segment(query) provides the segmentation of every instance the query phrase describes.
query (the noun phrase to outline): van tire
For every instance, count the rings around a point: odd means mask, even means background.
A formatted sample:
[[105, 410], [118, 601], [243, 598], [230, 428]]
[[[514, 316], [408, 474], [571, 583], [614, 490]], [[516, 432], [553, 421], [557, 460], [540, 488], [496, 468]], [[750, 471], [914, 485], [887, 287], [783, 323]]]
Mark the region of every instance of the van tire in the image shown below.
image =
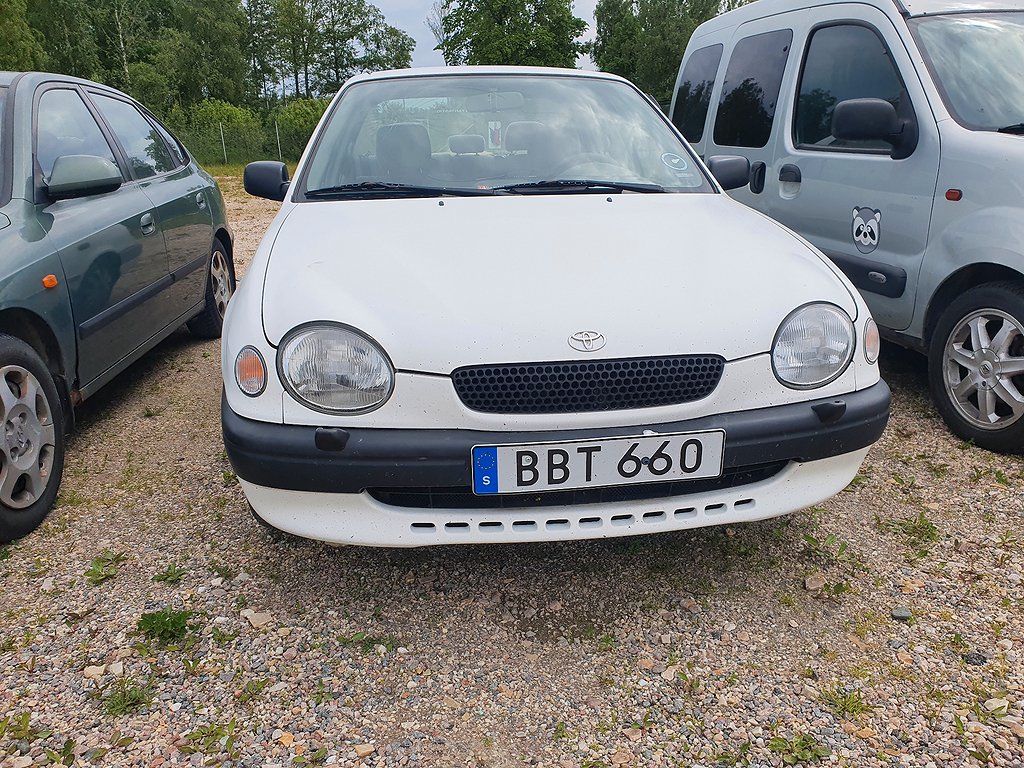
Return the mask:
[[54, 505], [60, 484], [65, 456], [64, 416], [62, 402], [52, 375], [35, 350], [20, 339], [0, 333], [0, 423], [0, 543], [6, 543], [26, 535], [39, 526]]
[[[1024, 453], [1024, 282], [998, 282], [980, 285], [965, 291], [944, 310], [937, 322], [929, 343], [928, 372], [930, 390], [938, 411], [949, 427], [956, 435], [981, 447], [1000, 453]], [[1014, 367], [1006, 371], [1000, 369], [1010, 364]]]

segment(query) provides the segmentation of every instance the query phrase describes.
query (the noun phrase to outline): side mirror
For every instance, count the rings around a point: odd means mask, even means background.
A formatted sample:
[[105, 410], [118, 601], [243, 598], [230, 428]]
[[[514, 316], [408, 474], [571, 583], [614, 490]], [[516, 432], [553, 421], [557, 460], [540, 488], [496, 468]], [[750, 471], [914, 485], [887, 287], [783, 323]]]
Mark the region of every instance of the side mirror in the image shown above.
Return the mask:
[[121, 172], [117, 166], [108, 159], [93, 155], [64, 155], [56, 158], [49, 178], [44, 182], [47, 194], [52, 200], [69, 199], [110, 192], [119, 188], [123, 181]]
[[244, 170], [243, 181], [245, 191], [252, 196], [278, 201], [284, 201], [290, 183], [287, 168], [284, 163], [273, 161], [258, 161], [247, 164]]
[[750, 178], [750, 163], [746, 157], [738, 156], [712, 156], [707, 160], [707, 165], [712, 174], [723, 188], [727, 190], [735, 189], [748, 185]]
[[838, 103], [833, 110], [831, 125], [831, 134], [838, 139], [853, 141], [883, 141], [893, 146], [892, 155], [893, 159], [901, 159], [909, 156], [916, 146], [918, 135], [916, 123], [911, 119], [901, 119], [892, 104], [885, 100], [874, 98], [844, 100]]

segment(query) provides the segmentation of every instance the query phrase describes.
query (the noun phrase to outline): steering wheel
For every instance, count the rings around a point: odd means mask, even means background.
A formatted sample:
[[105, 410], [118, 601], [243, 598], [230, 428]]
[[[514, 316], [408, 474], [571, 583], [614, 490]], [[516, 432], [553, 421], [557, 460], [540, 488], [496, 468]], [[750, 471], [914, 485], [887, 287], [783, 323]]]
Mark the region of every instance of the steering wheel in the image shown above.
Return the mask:
[[569, 157], [559, 166], [551, 171], [551, 176], [556, 179], [566, 175], [569, 171], [579, 168], [592, 168], [596, 166], [604, 166], [615, 171], [620, 175], [624, 172], [631, 177], [635, 174], [632, 170], [600, 153], [588, 152], [580, 152]]

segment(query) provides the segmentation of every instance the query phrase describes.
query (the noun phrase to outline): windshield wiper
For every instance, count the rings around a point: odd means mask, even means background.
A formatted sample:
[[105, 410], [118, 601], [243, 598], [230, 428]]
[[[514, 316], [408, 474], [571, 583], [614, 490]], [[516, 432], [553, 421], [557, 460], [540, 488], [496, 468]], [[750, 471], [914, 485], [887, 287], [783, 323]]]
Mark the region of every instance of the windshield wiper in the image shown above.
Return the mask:
[[1012, 134], [1024, 134], [1024, 122], [1023, 122], [1003, 127], [997, 129], [997, 132]]
[[494, 187], [494, 191], [521, 192], [558, 190], [578, 191], [595, 190], [601, 190], [624, 191], [646, 193], [663, 193], [667, 190], [661, 185], [649, 183], [578, 179], [555, 179], [520, 183]]
[[309, 190], [304, 193], [307, 198], [356, 197], [364, 195], [378, 196], [382, 193], [397, 193], [403, 195], [422, 197], [463, 196], [490, 195], [496, 194], [491, 190], [487, 189], [438, 187], [391, 182], [365, 181], [357, 183], [338, 185]]

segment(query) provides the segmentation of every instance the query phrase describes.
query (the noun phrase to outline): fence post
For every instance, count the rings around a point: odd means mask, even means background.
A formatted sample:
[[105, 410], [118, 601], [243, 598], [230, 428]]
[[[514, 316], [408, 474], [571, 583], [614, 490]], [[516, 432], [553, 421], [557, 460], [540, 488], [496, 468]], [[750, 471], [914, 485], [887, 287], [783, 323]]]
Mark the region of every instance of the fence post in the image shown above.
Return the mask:
[[283, 157], [281, 147], [278, 121], [275, 119], [275, 131], [277, 140], [277, 144], [279, 155], [279, 161], [283, 161]]
[[227, 166], [228, 162], [225, 139], [224, 135], [223, 124], [219, 122], [221, 140], [222, 144], [222, 148], [224, 159], [224, 164]]

